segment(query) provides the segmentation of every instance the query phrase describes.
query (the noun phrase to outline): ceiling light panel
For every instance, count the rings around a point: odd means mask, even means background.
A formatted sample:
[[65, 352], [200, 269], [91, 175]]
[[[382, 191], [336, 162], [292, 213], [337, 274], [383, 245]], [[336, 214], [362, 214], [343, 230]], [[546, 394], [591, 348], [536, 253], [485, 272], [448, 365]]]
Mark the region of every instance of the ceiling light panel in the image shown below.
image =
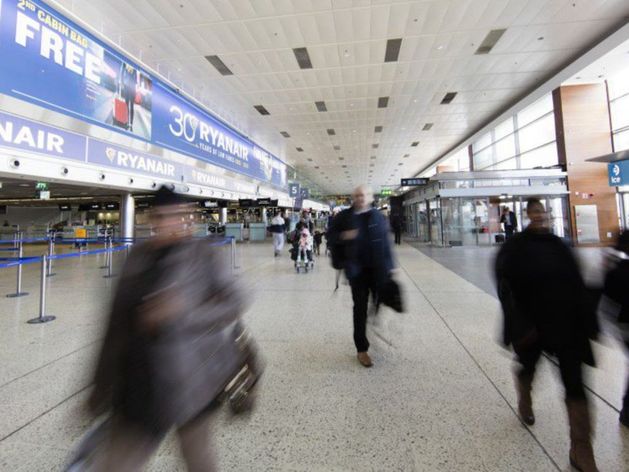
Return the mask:
[[327, 112], [327, 108], [325, 102], [323, 101], [316, 101], [315, 103], [316, 109], [320, 112]]
[[270, 113], [264, 106], [260, 105], [255, 105], [254, 108], [262, 115], [270, 115]]
[[506, 31], [506, 29], [498, 29], [494, 30], [491, 30], [486, 36], [474, 54], [479, 55], [489, 54], [491, 51], [502, 37]]
[[378, 102], [378, 108], [387, 108], [389, 103], [389, 97], [387, 96], [383, 97], [379, 97]]
[[402, 43], [401, 37], [396, 39], [389, 39], [386, 46], [384, 62], [396, 62], [398, 59], [400, 50]]
[[301, 69], [311, 69], [313, 68], [312, 64], [307, 48], [303, 47], [298, 48], [294, 48], [293, 51], [298, 64]]
[[205, 58], [210, 64], [214, 66], [219, 73], [224, 76], [229, 76], [234, 74], [221, 59], [216, 55], [212, 55], [210, 56], [205, 56]]

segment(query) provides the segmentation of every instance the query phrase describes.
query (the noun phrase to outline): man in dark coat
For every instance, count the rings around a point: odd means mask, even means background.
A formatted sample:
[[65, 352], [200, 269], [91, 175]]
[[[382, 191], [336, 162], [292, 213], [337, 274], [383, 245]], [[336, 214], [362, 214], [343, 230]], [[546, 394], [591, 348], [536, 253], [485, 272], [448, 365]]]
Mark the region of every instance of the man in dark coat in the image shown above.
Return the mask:
[[230, 376], [230, 360], [222, 354], [229, 341], [228, 330], [234, 327], [245, 307], [243, 293], [233, 276], [222, 248], [210, 246], [208, 241], [192, 239], [184, 224], [184, 216], [191, 210], [173, 193], [163, 187], [157, 194], [152, 219], [157, 236], [146, 242], [134, 246], [127, 259], [114, 297], [108, 327], [95, 374], [95, 385], [88, 405], [95, 415], [110, 410], [113, 414], [111, 439], [97, 470], [122, 471], [139, 471], [170, 429], [177, 428], [184, 457], [190, 470], [215, 470], [209, 446], [209, 411], [224, 387], [223, 381]]
[[527, 206], [527, 214], [531, 222], [524, 232], [515, 235], [504, 244], [497, 257], [495, 268], [499, 298], [503, 307], [504, 319], [503, 338], [505, 345], [512, 345], [520, 367], [515, 376], [518, 396], [518, 410], [522, 420], [530, 426], [536, 421], [532, 409], [531, 391], [536, 365], [542, 353], [546, 352], [557, 357], [565, 390], [571, 437], [570, 462], [580, 470], [588, 472], [597, 470], [591, 444], [591, 427], [589, 411], [582, 380], [582, 364], [595, 365], [590, 341], [596, 334], [598, 329], [595, 312], [587, 293], [575, 259], [570, 250], [561, 240], [550, 232], [547, 214], [539, 199], [529, 199]]
[[[620, 236], [617, 243], [616, 248], [619, 259], [612, 269], [606, 274], [603, 294], [613, 305], [612, 309], [613, 313], [608, 313], [613, 317], [611, 321], [617, 325], [620, 337], [629, 353], [629, 230], [625, 230]], [[627, 379], [627, 385], [619, 418], [622, 425], [629, 428], [629, 379]]]
[[398, 213], [390, 215], [390, 221], [395, 237], [395, 245], [401, 245], [402, 221], [402, 216]]
[[504, 206], [500, 220], [500, 223], [504, 224], [505, 232], [505, 241], [511, 238], [517, 229], [517, 220], [516, 216], [514, 212], [509, 210], [508, 206]]
[[376, 297], [378, 288], [387, 281], [394, 266], [389, 239], [389, 229], [385, 218], [377, 209], [372, 208], [373, 194], [367, 186], [360, 186], [353, 191], [353, 206], [337, 215], [332, 221], [328, 239], [333, 249], [333, 259], [336, 267], [342, 266], [351, 285], [353, 302], [354, 339], [359, 362], [366, 367], [371, 367], [373, 363], [368, 353], [369, 343], [366, 334], [366, 327], [369, 296]]

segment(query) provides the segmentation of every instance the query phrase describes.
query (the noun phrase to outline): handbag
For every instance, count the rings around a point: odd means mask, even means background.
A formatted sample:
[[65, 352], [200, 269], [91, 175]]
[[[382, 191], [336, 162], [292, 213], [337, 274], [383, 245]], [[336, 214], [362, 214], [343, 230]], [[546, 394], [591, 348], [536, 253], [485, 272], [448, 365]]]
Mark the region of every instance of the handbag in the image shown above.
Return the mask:
[[228, 404], [230, 409], [233, 414], [240, 414], [248, 412], [254, 409], [256, 398], [256, 387], [264, 369], [258, 354], [258, 349], [249, 331], [237, 322], [232, 332], [233, 337], [232, 341], [238, 357], [237, 368], [229, 375], [229, 379], [218, 399]]
[[392, 277], [389, 277], [378, 290], [377, 297], [377, 309], [382, 304], [391, 308], [396, 312], [401, 313], [405, 311], [404, 303], [399, 285]]

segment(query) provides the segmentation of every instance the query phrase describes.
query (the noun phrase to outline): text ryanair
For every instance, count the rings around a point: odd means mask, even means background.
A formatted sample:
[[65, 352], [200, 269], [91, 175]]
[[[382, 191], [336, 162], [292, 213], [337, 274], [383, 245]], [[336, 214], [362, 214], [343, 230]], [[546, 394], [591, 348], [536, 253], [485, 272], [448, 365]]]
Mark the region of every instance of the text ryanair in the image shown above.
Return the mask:
[[118, 166], [135, 170], [153, 173], [169, 177], [175, 177], [175, 166], [152, 158], [127, 152], [109, 147], [106, 150], [107, 157], [111, 163]]

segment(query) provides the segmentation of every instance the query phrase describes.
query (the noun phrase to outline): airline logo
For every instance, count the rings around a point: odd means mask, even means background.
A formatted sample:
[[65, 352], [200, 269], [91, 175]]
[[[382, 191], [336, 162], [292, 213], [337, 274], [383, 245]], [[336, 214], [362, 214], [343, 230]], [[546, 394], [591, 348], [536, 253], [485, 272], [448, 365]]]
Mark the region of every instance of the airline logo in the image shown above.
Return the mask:
[[141, 171], [166, 177], [174, 178], [176, 169], [174, 164], [166, 163], [148, 156], [133, 153], [133, 152], [107, 147], [105, 151], [108, 160], [117, 167], [127, 168], [131, 170]]
[[615, 163], [608, 164], [609, 186], [623, 186], [629, 184], [625, 176], [629, 175], [629, 161], [626, 160]]

